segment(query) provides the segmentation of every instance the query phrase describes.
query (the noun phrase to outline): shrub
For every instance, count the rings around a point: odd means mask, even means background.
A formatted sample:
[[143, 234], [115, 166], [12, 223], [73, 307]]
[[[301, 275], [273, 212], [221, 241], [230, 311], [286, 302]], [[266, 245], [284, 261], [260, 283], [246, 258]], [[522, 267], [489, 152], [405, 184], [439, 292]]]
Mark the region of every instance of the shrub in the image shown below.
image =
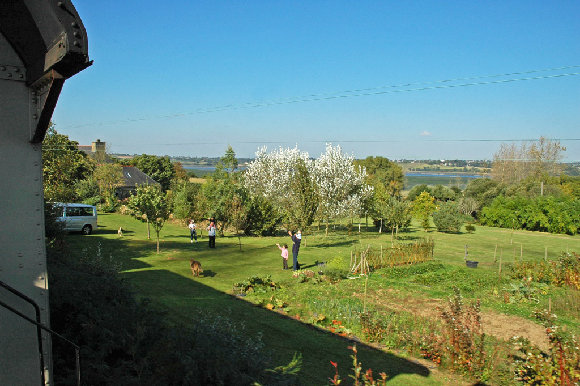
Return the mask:
[[534, 198], [528, 198], [520, 196], [508, 198], [501, 196], [495, 199], [490, 206], [483, 208], [481, 215], [481, 224], [486, 225], [507, 228], [523, 229], [535, 231], [545, 231], [553, 233], [565, 233], [573, 235], [580, 231], [580, 200], [575, 199], [568, 197], [547, 197], [543, 196]]
[[563, 252], [557, 261], [542, 261], [538, 262], [526, 261], [522, 261], [516, 262], [510, 266], [510, 277], [517, 279], [526, 279], [541, 283], [552, 284], [558, 286], [562, 286], [567, 285], [580, 291], [580, 255], [574, 252]]
[[454, 232], [456, 233], [460, 231], [461, 227], [466, 220], [466, 216], [460, 212], [458, 205], [454, 202], [445, 202], [440, 204], [439, 209], [433, 215], [433, 221], [438, 231], [443, 232]]
[[471, 233], [475, 232], [476, 228], [475, 227], [473, 224], [468, 224], [465, 226], [465, 230], [469, 233], [471, 234]]
[[267, 275], [262, 277], [256, 275], [251, 277], [250, 277], [243, 281], [239, 282], [233, 284], [234, 292], [240, 293], [257, 292], [264, 292], [278, 289], [280, 286], [276, 283], [271, 280], [271, 275]]
[[556, 316], [545, 311], [536, 313], [536, 317], [544, 324], [549, 341], [549, 348], [547, 352], [542, 352], [538, 348], [531, 346], [527, 340], [520, 338], [513, 339], [513, 342], [518, 346], [521, 356], [516, 359], [516, 378], [526, 384], [532, 385], [549, 384], [571, 385], [580, 383], [580, 352], [578, 348], [580, 344], [578, 337], [565, 333], [560, 327], [555, 324]]
[[466, 307], [463, 303], [463, 299], [458, 289], [454, 288], [454, 295], [448, 300], [448, 308], [445, 310], [441, 310], [441, 317], [444, 323], [445, 336], [441, 343], [446, 359], [451, 369], [476, 376], [483, 371], [485, 363], [485, 356], [484, 345], [485, 335], [482, 331], [479, 300], [473, 305]]
[[247, 227], [247, 233], [260, 235], [263, 236], [267, 236], [274, 235], [278, 226], [281, 222], [281, 216], [269, 201], [261, 197], [254, 197], [249, 200], [248, 206]]
[[62, 215], [62, 208], [57, 206], [52, 203], [45, 203], [44, 207], [45, 225], [45, 233], [47, 248], [62, 247], [64, 243], [64, 238], [65, 234], [64, 227], [64, 223], [56, 220]]

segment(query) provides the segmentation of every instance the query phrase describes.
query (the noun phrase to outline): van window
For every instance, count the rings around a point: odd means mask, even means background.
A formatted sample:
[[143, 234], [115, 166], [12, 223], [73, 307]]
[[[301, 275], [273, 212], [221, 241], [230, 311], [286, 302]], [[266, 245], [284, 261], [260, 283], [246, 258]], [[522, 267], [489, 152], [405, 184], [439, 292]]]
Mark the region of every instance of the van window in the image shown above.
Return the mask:
[[93, 216], [93, 209], [90, 207], [67, 207], [66, 210], [66, 217], [83, 216]]

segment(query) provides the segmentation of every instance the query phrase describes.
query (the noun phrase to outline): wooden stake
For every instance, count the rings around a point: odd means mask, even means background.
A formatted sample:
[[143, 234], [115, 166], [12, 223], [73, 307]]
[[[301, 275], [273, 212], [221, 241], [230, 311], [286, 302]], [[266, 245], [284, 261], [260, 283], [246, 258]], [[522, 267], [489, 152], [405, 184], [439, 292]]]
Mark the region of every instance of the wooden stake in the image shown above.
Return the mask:
[[547, 261], [548, 253], [548, 248], [546, 245], [545, 249], [545, 253], [544, 260]]
[[520, 260], [523, 261], [523, 243], [520, 243]]
[[551, 313], [552, 304], [552, 300], [551, 297], [549, 297], [549, 301], [548, 308], [549, 313]]
[[498, 272], [499, 278], [501, 281], [502, 267], [502, 257], [500, 253], [499, 266], [499, 270]]
[[368, 275], [367, 276], [365, 280], [365, 286], [364, 299], [363, 308], [363, 312], [366, 313], [366, 305], [367, 293]]

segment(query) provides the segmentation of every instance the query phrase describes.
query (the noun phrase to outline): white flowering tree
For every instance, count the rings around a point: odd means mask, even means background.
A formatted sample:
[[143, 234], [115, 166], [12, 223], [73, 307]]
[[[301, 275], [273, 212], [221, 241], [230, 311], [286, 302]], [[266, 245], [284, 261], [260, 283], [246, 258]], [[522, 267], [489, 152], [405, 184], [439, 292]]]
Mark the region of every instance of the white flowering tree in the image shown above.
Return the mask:
[[252, 196], [258, 195], [268, 200], [286, 217], [288, 225], [303, 228], [313, 222], [315, 214], [326, 221], [327, 229], [329, 220], [360, 214], [364, 199], [371, 194], [372, 188], [364, 183], [365, 175], [364, 168], [354, 167], [352, 156], [345, 156], [340, 147], [327, 144], [326, 151], [319, 159], [312, 161], [307, 153], [294, 148], [280, 148], [269, 154], [264, 146], [256, 154], [256, 158], [248, 167], [244, 174], [243, 183]]
[[327, 144], [325, 153], [320, 156], [314, 163], [314, 176], [319, 197], [318, 216], [326, 222], [326, 234], [328, 231], [328, 224], [331, 219], [335, 219], [360, 215], [363, 205], [364, 200], [372, 193], [372, 187], [365, 183], [366, 172], [364, 168], [354, 166], [354, 158], [344, 154], [339, 146], [333, 147], [332, 144]]
[[309, 159], [308, 153], [302, 152], [296, 148], [280, 148], [270, 153], [264, 147], [258, 150], [254, 161], [250, 163], [243, 176], [243, 184], [252, 196], [259, 196], [271, 203], [278, 212], [284, 216], [288, 226], [302, 228], [312, 223], [318, 205], [314, 182], [312, 177], [313, 161]]

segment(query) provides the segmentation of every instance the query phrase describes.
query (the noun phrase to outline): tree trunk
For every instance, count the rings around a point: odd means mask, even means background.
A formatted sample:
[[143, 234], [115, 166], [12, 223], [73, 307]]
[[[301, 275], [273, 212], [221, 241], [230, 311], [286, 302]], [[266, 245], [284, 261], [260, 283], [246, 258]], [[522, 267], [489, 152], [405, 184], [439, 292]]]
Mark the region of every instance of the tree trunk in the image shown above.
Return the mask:
[[160, 250], [160, 244], [159, 235], [159, 231], [156, 231], [157, 248], [157, 254], [159, 254]]
[[147, 221], [147, 239], [149, 240], [151, 239], [150, 234], [150, 224], [148, 218]]

